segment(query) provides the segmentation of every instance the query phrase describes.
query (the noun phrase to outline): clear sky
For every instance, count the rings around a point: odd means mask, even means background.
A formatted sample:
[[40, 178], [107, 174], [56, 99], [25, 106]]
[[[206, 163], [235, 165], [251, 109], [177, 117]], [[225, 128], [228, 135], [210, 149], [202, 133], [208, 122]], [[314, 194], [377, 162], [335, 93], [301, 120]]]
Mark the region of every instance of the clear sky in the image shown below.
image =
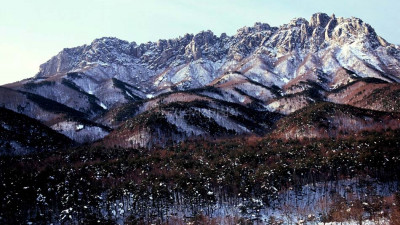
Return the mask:
[[400, 44], [400, 0], [336, 0], [332, 1], [312, 0], [63, 0], [2, 0], [0, 6], [0, 84], [4, 84], [34, 76], [38, 71], [39, 65], [45, 62], [64, 48], [88, 44], [94, 39], [106, 36], [110, 36], [139, 43], [182, 36], [186, 33], [196, 33], [202, 30], [211, 30], [218, 35], [224, 32], [231, 36], [236, 30], [244, 26], [250, 26], [257, 22], [264, 22], [274, 26], [278, 26], [288, 22], [295, 17], [302, 17], [309, 19], [313, 13], [324, 12], [330, 15], [334, 13], [338, 17], [358, 17], [373, 26], [379, 35], [392, 43]]

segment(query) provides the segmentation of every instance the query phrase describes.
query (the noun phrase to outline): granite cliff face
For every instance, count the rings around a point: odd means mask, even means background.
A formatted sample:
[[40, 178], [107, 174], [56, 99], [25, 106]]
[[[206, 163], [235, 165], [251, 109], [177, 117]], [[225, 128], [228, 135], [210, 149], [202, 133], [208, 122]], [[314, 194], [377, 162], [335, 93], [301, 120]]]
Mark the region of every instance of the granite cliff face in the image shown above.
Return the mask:
[[[301, 18], [294, 19], [287, 24], [277, 27], [272, 27], [267, 24], [257, 23], [252, 27], [243, 27], [233, 36], [222, 34], [218, 37], [210, 31], [203, 31], [195, 35], [187, 34], [179, 38], [141, 44], [120, 40], [116, 38], [102, 38], [94, 40], [91, 44], [63, 50], [41, 66], [37, 75], [30, 79], [7, 85], [4, 90], [24, 99], [19, 106], [31, 105], [23, 108], [11, 103], [12, 98], [3, 97], [2, 104], [6, 107], [43, 121], [50, 126], [74, 139], [82, 142], [95, 140], [104, 137], [112, 128], [118, 130], [123, 121], [116, 122], [114, 116], [124, 112], [125, 119], [152, 112], [151, 103], [159, 106], [164, 118], [174, 131], [175, 137], [169, 129], [161, 131], [168, 133], [164, 139], [183, 140], [192, 136], [209, 134], [210, 126], [191, 125], [187, 123], [190, 118], [170, 110], [173, 106], [163, 107], [175, 102], [189, 102], [202, 98], [204, 104], [200, 107], [195, 104], [187, 106], [183, 111], [197, 111], [202, 119], [216, 116], [209, 111], [220, 113], [231, 106], [230, 115], [248, 118], [247, 122], [239, 122], [224, 116], [226, 121], [217, 125], [223, 130], [230, 130], [234, 133], [254, 133], [249, 124], [261, 122], [232, 106], [244, 107], [271, 116], [270, 120], [274, 121], [282, 115], [290, 114], [316, 101], [329, 101], [364, 107], [369, 105], [347, 99], [334, 97], [333, 92], [342, 90], [370, 78], [377, 82], [392, 86], [400, 81], [400, 50], [398, 46], [389, 43], [379, 36], [370, 25], [357, 18], [339, 18], [321, 13], [316, 13], [308, 20]], [[56, 102], [83, 114], [85, 124], [77, 117], [66, 116], [65, 110], [48, 119], [42, 118], [31, 111], [37, 106], [43, 110], [43, 104], [20, 96], [33, 94], [43, 97], [42, 101]], [[160, 136], [160, 129], [146, 128], [146, 138], [150, 139], [155, 132]], [[133, 134], [123, 131], [130, 143], [141, 143], [141, 141], [132, 141], [137, 133]], [[224, 110], [214, 106], [216, 101], [221, 101], [226, 104]], [[80, 134], [90, 134], [93, 129], [97, 131], [95, 136], [82, 138]], [[266, 133], [271, 127], [270, 123], [261, 129]], [[390, 107], [377, 104], [374, 110]], [[391, 105], [398, 104], [392, 100]], [[230, 132], [221, 132], [225, 135]], [[178, 98], [176, 93], [181, 93]]]

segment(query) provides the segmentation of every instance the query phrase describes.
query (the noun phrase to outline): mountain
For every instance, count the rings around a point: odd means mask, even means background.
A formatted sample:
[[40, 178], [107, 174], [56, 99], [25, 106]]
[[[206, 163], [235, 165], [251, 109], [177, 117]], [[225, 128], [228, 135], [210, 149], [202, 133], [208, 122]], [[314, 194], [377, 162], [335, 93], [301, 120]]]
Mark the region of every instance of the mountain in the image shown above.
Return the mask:
[[65, 136], [60, 134], [35, 120], [26, 116], [4, 108], [0, 107], [0, 155], [6, 154], [9, 155], [35, 153], [43, 151], [48, 151], [58, 149], [62, 149], [70, 147], [75, 143]]
[[380, 111], [399, 112], [398, 94], [400, 77], [400, 47], [389, 43], [377, 34], [371, 26], [357, 18], [339, 18], [318, 12], [309, 19], [297, 18], [277, 28], [264, 23], [257, 23], [252, 27], [243, 27], [233, 36], [222, 34], [218, 37], [210, 31], [203, 31], [195, 35], [187, 34], [180, 38], [140, 44], [107, 37], [94, 40], [91, 44], [65, 49], [41, 66], [35, 77], [3, 86], [0, 91], [5, 93], [0, 98], [0, 105], [39, 120], [54, 129], [80, 143], [91, 142], [105, 138], [107, 143], [125, 146], [148, 146], [178, 142], [188, 138], [221, 137], [243, 134], [252, 135], [263, 135], [274, 129], [276, 120], [316, 102], [329, 102]]

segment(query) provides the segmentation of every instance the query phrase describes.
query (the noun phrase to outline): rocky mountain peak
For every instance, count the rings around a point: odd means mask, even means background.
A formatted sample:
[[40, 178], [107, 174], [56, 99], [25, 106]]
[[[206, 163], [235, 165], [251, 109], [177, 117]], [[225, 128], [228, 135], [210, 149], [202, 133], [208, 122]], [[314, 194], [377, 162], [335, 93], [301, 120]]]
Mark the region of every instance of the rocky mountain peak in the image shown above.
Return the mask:
[[254, 29], [259, 32], [260, 31], [270, 30], [271, 28], [269, 24], [265, 23], [256, 22], [254, 25]]
[[123, 44], [131, 44], [128, 41], [122, 40], [115, 37], [101, 37], [103, 38], [98, 38], [92, 41], [91, 45], [92, 47], [101, 46], [117, 46]]
[[310, 26], [313, 27], [325, 27], [332, 18], [326, 14], [324, 13], [315, 13], [317, 14], [313, 14], [310, 20]]
[[212, 31], [208, 30], [206, 31], [202, 31], [194, 36], [192, 42], [193, 42], [197, 45], [211, 44], [215, 43], [217, 37], [214, 35]]
[[286, 28], [299, 27], [304, 26], [302, 25], [308, 26], [309, 24], [309, 22], [304, 18], [294, 18], [296, 19], [292, 19], [286, 26]]
[[237, 30], [237, 32], [236, 36], [246, 35], [246, 34], [271, 30], [272, 28], [269, 24], [265, 23], [257, 22], [252, 27], [248, 27], [246, 26], [241, 28]]

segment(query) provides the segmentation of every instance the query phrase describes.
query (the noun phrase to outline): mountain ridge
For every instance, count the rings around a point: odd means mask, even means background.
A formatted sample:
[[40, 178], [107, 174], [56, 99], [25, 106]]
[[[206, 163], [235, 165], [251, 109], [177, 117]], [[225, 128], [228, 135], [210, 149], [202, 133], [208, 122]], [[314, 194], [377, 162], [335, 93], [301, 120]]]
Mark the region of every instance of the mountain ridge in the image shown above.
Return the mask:
[[[167, 50], [178, 44], [186, 44], [185, 48], [183, 52], [187, 54], [187, 59], [199, 59], [199, 53], [196, 49], [204, 45], [216, 43], [216, 41], [230, 39], [243, 36], [247, 34], [268, 31], [274, 32], [281, 30], [289, 29], [295, 27], [302, 29], [300, 35], [302, 36], [301, 41], [304, 41], [304, 35], [313, 36], [317, 35], [321, 30], [320, 28], [327, 28], [324, 34], [326, 39], [332, 38], [333, 27], [337, 24], [344, 23], [347, 27], [343, 27], [348, 31], [360, 31], [364, 30], [366, 34], [375, 39], [372, 47], [376, 47], [378, 43], [385, 47], [390, 44], [375, 33], [374, 29], [368, 24], [364, 23], [361, 19], [353, 17], [349, 19], [341, 18], [336, 18], [334, 14], [330, 17], [326, 14], [322, 13], [318, 13], [313, 15], [309, 21], [303, 18], [299, 18], [293, 19], [290, 23], [277, 27], [272, 27], [265, 23], [256, 22], [253, 27], [243, 27], [237, 30], [236, 34], [229, 36], [223, 33], [218, 37], [209, 30], [200, 32], [196, 34], [186, 34], [178, 38], [170, 39], [161, 39], [156, 42], [151, 42], [143, 43], [139, 45], [134, 42], [130, 42], [113, 37], [104, 37], [96, 39], [89, 45], [85, 45], [72, 48], [66, 48], [55, 57], [62, 57], [63, 54], [71, 54], [90, 48], [86, 51], [96, 50], [104, 44], [115, 46], [120, 46], [119, 50], [124, 53], [138, 58], [142, 56], [146, 56], [146, 50], [156, 45], [156, 49], [161, 50], [164, 58], [169, 54]], [[41, 65], [41, 71], [36, 75], [37, 77], [51, 75], [55, 73], [52, 69], [45, 69], [45, 64], [55, 59], [54, 57], [47, 62]], [[340, 36], [343, 32], [340, 28], [335, 35]], [[60, 66], [57, 72], [63, 71], [64, 67]], [[295, 47], [289, 41], [287, 47]], [[254, 46], [253, 39], [248, 42]], [[143, 57], [144, 62], [149, 58]], [[237, 50], [244, 46], [237, 46]], [[261, 43], [266, 41], [265, 36]], [[50, 74], [46, 71], [52, 71]], [[87, 59], [93, 59], [89, 57]], [[317, 42], [318, 40], [313, 40]]]
[[[272, 113], [283, 115], [289, 115], [315, 102], [326, 101], [382, 111], [390, 110], [396, 112], [398, 108], [398, 102], [373, 91], [364, 91], [362, 96], [366, 98], [369, 103], [364, 102], [358, 95], [357, 81], [369, 79], [385, 83], [388, 88], [387, 96], [396, 96], [400, 79], [400, 50], [398, 46], [389, 43], [379, 36], [370, 25], [357, 18], [344, 18], [317, 12], [310, 19], [296, 18], [279, 27], [272, 27], [265, 23], [257, 23], [253, 26], [240, 28], [233, 36], [222, 34], [218, 37], [210, 31], [203, 31], [197, 34], [186, 34], [178, 38], [140, 44], [113, 38], [97, 38], [91, 44], [65, 49], [40, 66], [40, 71], [35, 77], [19, 82], [3, 86], [9, 88], [8, 95], [3, 97], [0, 103], [13, 110], [24, 109], [23, 113], [50, 125], [54, 129], [81, 143], [99, 140], [107, 136], [114, 129], [118, 132], [118, 126], [110, 112], [130, 118], [154, 111], [153, 103], [159, 106], [159, 112], [169, 112], [166, 127], [177, 127], [184, 133], [183, 140], [192, 132], [200, 134], [210, 133], [210, 128], [216, 126], [211, 118], [225, 111], [232, 116], [247, 116], [236, 109], [230, 107], [234, 104], [256, 111], [261, 115]], [[196, 118], [206, 123], [195, 127], [187, 125], [187, 119], [163, 108], [166, 100], [173, 105], [190, 104], [202, 98], [208, 98], [205, 108], [184, 109], [199, 113]], [[219, 120], [220, 132], [214, 133], [217, 137], [231, 132], [224, 132], [234, 129], [236, 134], [253, 134], [252, 124], [262, 122], [255, 120], [246, 120], [247, 124], [228, 117]], [[55, 102], [66, 107], [55, 115], [47, 113], [48, 110], [30, 98], [20, 96], [18, 103], [13, 102], [17, 95], [13, 91], [28, 96], [40, 96], [45, 103]], [[59, 115], [68, 115], [69, 108], [83, 114], [85, 122]], [[382, 85], [368, 83], [370, 88], [378, 90]], [[39, 116], [37, 112], [53, 115], [49, 119]], [[138, 133], [129, 133], [127, 139], [137, 138]], [[379, 96], [385, 100], [382, 104], [376, 101]], [[171, 139], [175, 139], [173, 134], [165, 134]]]

